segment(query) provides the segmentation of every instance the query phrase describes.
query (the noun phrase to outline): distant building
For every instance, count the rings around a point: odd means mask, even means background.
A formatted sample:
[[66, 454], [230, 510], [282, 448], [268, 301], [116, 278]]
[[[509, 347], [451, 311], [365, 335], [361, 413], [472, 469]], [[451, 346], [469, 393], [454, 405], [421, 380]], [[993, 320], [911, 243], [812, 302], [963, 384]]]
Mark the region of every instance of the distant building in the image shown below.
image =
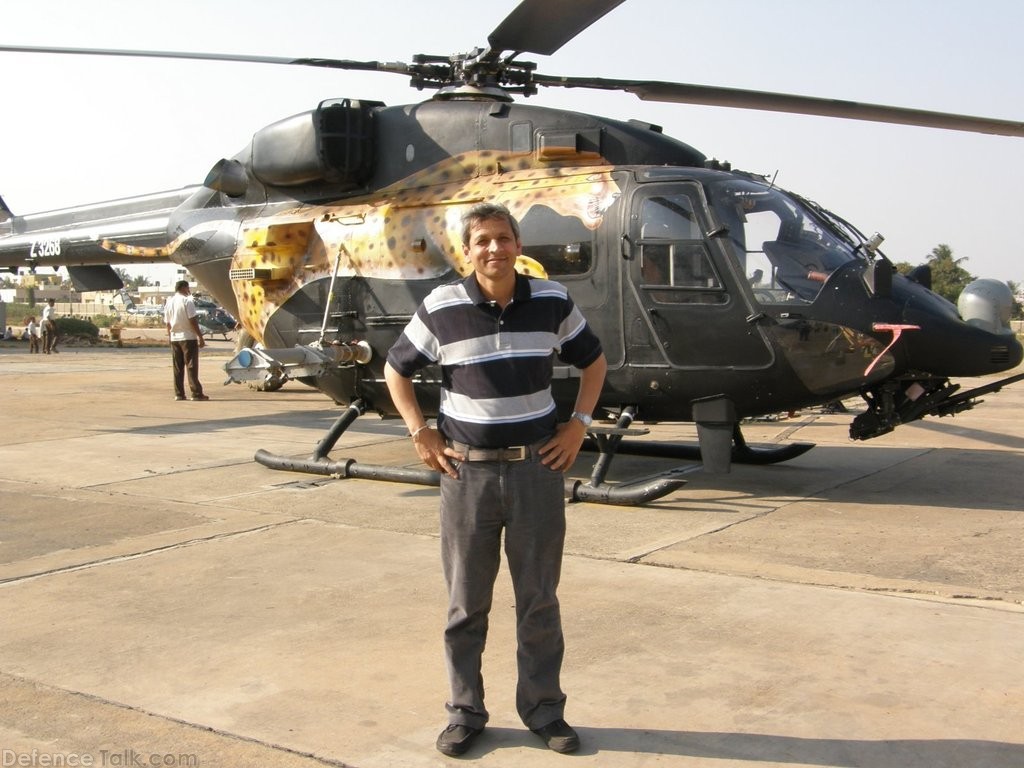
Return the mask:
[[8, 288], [0, 289], [0, 294], [5, 302], [12, 303], [27, 303], [44, 304], [51, 298], [58, 303], [74, 303], [83, 301], [80, 293], [72, 289], [66, 289], [53, 285], [40, 285], [21, 285], [14, 288]]

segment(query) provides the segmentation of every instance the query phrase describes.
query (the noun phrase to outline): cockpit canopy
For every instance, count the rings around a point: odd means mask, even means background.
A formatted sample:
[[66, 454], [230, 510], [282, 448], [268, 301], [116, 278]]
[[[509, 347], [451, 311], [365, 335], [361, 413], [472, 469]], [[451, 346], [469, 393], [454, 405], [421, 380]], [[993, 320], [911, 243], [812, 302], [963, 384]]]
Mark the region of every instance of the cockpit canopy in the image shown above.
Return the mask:
[[762, 303], [812, 302], [830, 275], [841, 266], [858, 258], [852, 243], [837, 236], [834, 230], [813, 211], [785, 193], [766, 184], [748, 180], [731, 179], [709, 183], [706, 187], [710, 204], [716, 216], [727, 229], [734, 257]]

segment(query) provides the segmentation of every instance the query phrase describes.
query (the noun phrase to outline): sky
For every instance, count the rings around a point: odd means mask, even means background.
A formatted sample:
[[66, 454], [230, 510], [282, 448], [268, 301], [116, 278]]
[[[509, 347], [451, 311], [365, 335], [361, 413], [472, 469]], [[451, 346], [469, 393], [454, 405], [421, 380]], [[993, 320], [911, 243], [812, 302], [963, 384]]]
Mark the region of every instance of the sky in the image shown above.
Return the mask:
[[[1023, 2], [1005, 0], [628, 0], [550, 56], [521, 56], [547, 75], [650, 79], [799, 94], [1024, 121]], [[216, 160], [235, 155], [263, 125], [315, 107], [322, 99], [344, 97], [406, 104], [429, 98], [396, 75], [255, 64], [0, 53], [4, 78], [0, 116], [0, 195], [18, 215], [199, 184]], [[817, 201], [868, 233], [886, 236], [882, 249], [893, 261], [924, 263], [935, 246], [946, 243], [971, 274], [1024, 284], [1024, 246], [1019, 231], [1023, 216], [1024, 139], [754, 111], [645, 102], [630, 94], [550, 88], [529, 100], [534, 104], [660, 124], [667, 133], [737, 168], [777, 177], [777, 184]], [[485, 45], [487, 35], [513, 8], [516, 0], [393, 0], [385, 3], [315, 0], [292, 4], [259, 0], [37, 0], [6, 4], [0, 35], [3, 44], [162, 50], [410, 62], [416, 53], [447, 55]], [[173, 279], [172, 266], [148, 274]]]

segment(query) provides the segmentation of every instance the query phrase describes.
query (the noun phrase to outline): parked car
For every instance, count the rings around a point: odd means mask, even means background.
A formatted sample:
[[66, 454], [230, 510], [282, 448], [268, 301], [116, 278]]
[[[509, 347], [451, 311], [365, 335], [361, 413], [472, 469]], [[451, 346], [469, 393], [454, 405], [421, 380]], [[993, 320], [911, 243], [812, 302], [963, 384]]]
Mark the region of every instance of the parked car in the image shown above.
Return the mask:
[[149, 305], [133, 305], [125, 310], [127, 314], [133, 315], [139, 317], [163, 317], [163, 306]]

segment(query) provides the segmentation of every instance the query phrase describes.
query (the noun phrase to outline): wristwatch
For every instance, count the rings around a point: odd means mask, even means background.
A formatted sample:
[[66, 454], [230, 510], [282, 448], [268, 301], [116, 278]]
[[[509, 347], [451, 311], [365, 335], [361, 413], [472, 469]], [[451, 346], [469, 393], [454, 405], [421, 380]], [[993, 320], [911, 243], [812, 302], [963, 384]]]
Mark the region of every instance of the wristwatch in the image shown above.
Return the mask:
[[574, 411], [570, 418], [579, 420], [587, 429], [591, 426], [593, 420], [590, 414]]

